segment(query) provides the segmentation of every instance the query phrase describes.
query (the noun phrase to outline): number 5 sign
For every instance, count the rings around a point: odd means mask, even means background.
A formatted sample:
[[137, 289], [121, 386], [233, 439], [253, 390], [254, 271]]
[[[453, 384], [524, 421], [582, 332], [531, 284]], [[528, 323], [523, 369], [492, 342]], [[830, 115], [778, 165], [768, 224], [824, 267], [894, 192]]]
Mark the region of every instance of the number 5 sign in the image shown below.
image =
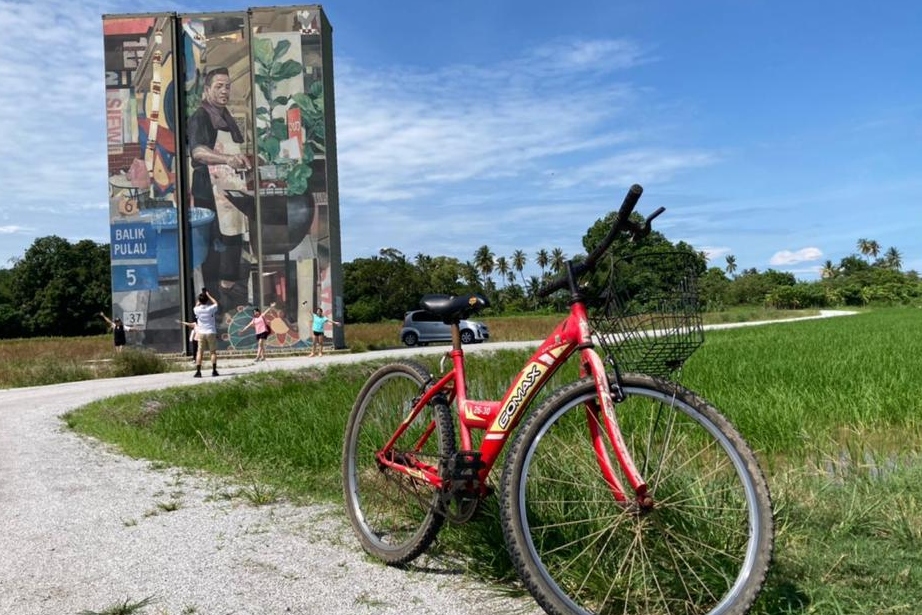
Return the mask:
[[112, 288], [113, 292], [123, 292], [139, 290], [152, 290], [158, 288], [158, 268], [156, 262], [152, 264], [112, 265]]

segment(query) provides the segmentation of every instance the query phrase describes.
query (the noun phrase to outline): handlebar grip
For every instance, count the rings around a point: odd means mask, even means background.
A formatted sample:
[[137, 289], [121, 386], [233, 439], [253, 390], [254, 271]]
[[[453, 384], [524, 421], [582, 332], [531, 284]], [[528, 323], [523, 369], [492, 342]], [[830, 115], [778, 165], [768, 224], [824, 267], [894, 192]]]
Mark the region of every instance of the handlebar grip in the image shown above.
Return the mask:
[[639, 201], [639, 199], [643, 192], [643, 187], [638, 184], [633, 184], [630, 188], [619, 210], [618, 216], [620, 220], [627, 220]]
[[[641, 227], [629, 221], [630, 216], [637, 204], [644, 189], [638, 184], [633, 184], [629, 189], [619, 209], [617, 218], [606, 236], [587, 257], [584, 261], [575, 266], [574, 274], [579, 275], [594, 268], [597, 261], [607, 251], [620, 231], [629, 230], [634, 234], [642, 231]], [[569, 283], [568, 277], [564, 276], [546, 284], [538, 290], [537, 295], [541, 297], [545, 297], [558, 290], [565, 288]], [[660, 208], [650, 220], [661, 213], [664, 208]]]

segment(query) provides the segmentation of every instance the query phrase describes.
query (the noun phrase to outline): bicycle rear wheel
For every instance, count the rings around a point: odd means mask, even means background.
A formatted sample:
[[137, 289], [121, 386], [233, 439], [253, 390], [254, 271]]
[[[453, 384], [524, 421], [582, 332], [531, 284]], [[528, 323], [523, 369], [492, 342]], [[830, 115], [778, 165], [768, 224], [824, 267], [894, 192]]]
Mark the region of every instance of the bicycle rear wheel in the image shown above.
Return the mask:
[[648, 376], [629, 374], [623, 377], [626, 400], [616, 405], [616, 414], [628, 449], [647, 484], [655, 505], [650, 509], [616, 502], [602, 475], [588, 436], [588, 420], [599, 420], [585, 405], [597, 398], [592, 380], [582, 379], [555, 392], [523, 423], [503, 468], [501, 499], [502, 522], [506, 543], [521, 578], [542, 607], [551, 614], [680, 614], [738, 615], [748, 612], [762, 586], [772, 557], [773, 523], [769, 489], [752, 451], [732, 425], [702, 398], [675, 384]]
[[[360, 542], [367, 552], [392, 565], [401, 565], [417, 557], [431, 544], [445, 519], [439, 508], [439, 493], [430, 483], [380, 464], [376, 455], [396, 432], [430, 379], [429, 372], [420, 364], [410, 361], [402, 361], [381, 367], [370, 377], [359, 394], [350, 415], [345, 435], [342, 467], [346, 512]], [[455, 451], [453, 422], [448, 406], [436, 404], [425, 407], [394, 445], [388, 457], [411, 468], [421, 464], [436, 468]]]

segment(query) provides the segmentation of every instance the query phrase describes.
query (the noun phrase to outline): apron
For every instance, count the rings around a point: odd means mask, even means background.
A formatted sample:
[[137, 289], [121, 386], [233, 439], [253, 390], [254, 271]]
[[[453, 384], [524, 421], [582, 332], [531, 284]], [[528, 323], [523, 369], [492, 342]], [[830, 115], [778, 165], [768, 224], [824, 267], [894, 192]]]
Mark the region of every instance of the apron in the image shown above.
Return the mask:
[[[244, 234], [247, 229], [247, 218], [225, 195], [226, 190], [247, 191], [245, 176], [229, 165], [220, 165], [209, 165], [209, 171], [211, 178], [217, 217], [221, 234], [227, 236], [235, 236]], [[233, 155], [242, 154], [241, 144], [234, 142], [229, 131], [219, 130], [214, 150], [216, 153]]]

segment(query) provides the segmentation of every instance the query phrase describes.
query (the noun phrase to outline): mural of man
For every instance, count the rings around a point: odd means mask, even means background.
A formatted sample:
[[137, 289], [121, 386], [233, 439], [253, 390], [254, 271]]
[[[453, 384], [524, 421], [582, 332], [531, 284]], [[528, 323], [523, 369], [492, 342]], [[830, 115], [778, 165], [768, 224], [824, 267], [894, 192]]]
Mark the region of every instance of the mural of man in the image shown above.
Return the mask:
[[237, 172], [249, 170], [253, 166], [243, 150], [244, 136], [227, 107], [231, 91], [231, 79], [227, 68], [219, 67], [206, 72], [204, 79], [201, 105], [189, 118], [187, 126], [192, 165], [192, 194], [195, 206], [215, 211], [216, 220], [212, 228], [212, 247], [202, 266], [204, 285], [219, 288], [220, 304], [228, 309], [249, 303], [245, 274], [241, 266], [243, 239], [247, 223], [246, 216], [226, 196], [225, 190], [246, 190], [246, 178]]

